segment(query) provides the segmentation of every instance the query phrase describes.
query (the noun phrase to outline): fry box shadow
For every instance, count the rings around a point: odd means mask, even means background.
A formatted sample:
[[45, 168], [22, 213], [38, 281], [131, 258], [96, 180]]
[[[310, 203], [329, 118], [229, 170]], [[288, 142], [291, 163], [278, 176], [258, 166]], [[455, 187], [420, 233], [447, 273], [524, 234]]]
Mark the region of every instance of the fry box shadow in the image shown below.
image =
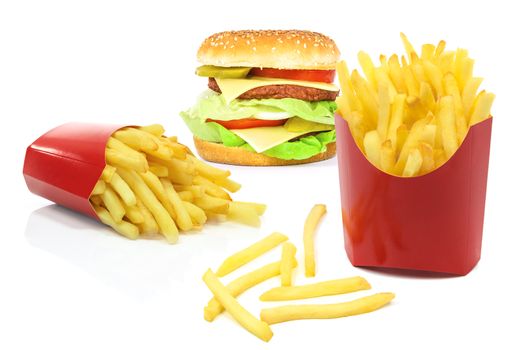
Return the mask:
[[93, 219], [60, 206], [53, 204], [34, 211], [29, 216], [24, 236], [31, 245], [57, 256], [73, 264], [105, 284], [139, 300], [148, 299], [162, 292], [171, 290], [172, 284], [182, 284], [191, 264], [191, 255], [186, 244], [169, 245], [162, 238], [142, 239], [138, 242], [125, 239], [114, 232], [108, 227]]

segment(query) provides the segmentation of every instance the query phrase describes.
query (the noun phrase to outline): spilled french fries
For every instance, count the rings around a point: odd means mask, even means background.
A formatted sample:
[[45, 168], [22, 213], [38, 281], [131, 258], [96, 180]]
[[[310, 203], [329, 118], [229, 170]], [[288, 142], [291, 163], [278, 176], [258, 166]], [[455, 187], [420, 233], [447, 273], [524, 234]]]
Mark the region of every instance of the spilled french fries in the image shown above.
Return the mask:
[[[380, 293], [341, 303], [328, 304], [287, 305], [262, 309], [259, 318], [247, 311], [236, 299], [240, 294], [257, 285], [274, 277], [280, 277], [280, 286], [271, 289], [260, 295], [260, 301], [275, 301], [296, 300], [344, 294], [371, 289], [367, 280], [360, 276], [324, 281], [303, 285], [293, 285], [293, 271], [297, 266], [296, 249], [285, 234], [273, 233], [255, 243], [226, 258], [214, 274], [209, 268], [204, 275], [203, 280], [213, 294], [212, 298], [204, 308], [204, 319], [210, 322], [224, 311], [228, 312], [240, 325], [263, 341], [269, 341], [273, 335], [270, 325], [283, 322], [302, 319], [319, 319], [334, 318], [357, 315], [374, 311], [390, 303], [396, 296], [392, 293]], [[247, 264], [280, 245], [282, 246], [281, 260], [263, 266], [245, 274], [224, 285], [218, 278], [233, 272], [240, 267]], [[326, 211], [325, 205], [318, 204], [313, 207], [305, 223], [305, 257], [307, 248], [312, 260], [314, 252], [313, 234], [320, 219]], [[305, 269], [313, 266], [305, 258]]]
[[234, 202], [229, 194], [239, 190], [241, 185], [230, 179], [230, 171], [216, 168], [194, 157], [187, 147], [179, 143], [176, 138], [163, 136], [165, 131], [161, 125], [156, 124], [143, 127], [128, 127], [117, 130], [109, 139], [106, 145], [105, 155], [107, 164], [91, 193], [90, 201], [100, 220], [128, 239], [135, 239], [145, 233], [161, 233], [169, 243], [174, 243], [178, 240], [179, 232], [198, 230], [211, 218], [234, 221], [255, 227], [260, 226], [260, 217], [266, 211], [266, 205], [247, 202]]

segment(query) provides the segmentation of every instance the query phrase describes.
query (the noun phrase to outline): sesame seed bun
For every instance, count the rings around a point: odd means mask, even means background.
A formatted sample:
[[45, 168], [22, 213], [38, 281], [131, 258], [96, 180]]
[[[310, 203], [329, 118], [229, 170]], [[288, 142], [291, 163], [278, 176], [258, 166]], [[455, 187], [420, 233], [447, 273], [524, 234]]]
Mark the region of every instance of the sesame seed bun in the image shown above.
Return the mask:
[[197, 151], [202, 158], [208, 161], [227, 164], [251, 166], [280, 166], [301, 164], [317, 162], [334, 157], [336, 153], [336, 142], [328, 143], [326, 151], [304, 160], [286, 160], [272, 157], [259, 153], [248, 151], [238, 147], [227, 147], [220, 143], [210, 142], [194, 137], [194, 141]]
[[197, 53], [197, 59], [201, 64], [228, 67], [252, 67], [286, 69], [335, 69], [335, 64], [339, 59], [340, 53], [334, 41], [327, 36], [316, 32], [296, 30], [244, 30], [240, 31], [227, 31], [214, 34], [204, 40]]

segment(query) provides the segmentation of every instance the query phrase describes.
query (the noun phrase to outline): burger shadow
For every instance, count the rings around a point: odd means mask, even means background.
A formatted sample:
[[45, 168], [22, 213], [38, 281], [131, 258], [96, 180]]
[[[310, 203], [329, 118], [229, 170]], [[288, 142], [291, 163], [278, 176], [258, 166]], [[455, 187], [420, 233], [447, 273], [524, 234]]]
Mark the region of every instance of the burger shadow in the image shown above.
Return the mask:
[[191, 270], [191, 255], [188, 249], [184, 244], [176, 245], [167, 244], [160, 236], [141, 238], [139, 242], [126, 239], [118, 235], [108, 227], [93, 219], [55, 204], [52, 204], [34, 211], [29, 216], [25, 231], [25, 237], [30, 245], [56, 256], [94, 277], [101, 283], [119, 291], [135, 299], [142, 300], [154, 297], [160, 293], [169, 291], [173, 285], [182, 283], [187, 270]]

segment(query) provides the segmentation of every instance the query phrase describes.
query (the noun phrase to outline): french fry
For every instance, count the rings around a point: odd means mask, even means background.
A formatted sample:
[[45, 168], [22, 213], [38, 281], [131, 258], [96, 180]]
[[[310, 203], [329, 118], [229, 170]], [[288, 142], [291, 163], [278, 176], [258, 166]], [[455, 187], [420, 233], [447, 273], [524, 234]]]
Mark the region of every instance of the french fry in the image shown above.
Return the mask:
[[192, 202], [194, 198], [193, 193], [190, 191], [181, 191], [177, 193], [182, 201]]
[[409, 130], [405, 124], [401, 124], [396, 131], [396, 154], [398, 157], [405, 143], [409, 133]]
[[419, 172], [421, 168], [423, 160], [420, 152], [419, 149], [415, 148], [410, 150], [402, 175], [406, 177], [411, 177], [416, 176]]
[[139, 208], [136, 205], [132, 206], [124, 205], [125, 209], [125, 217], [128, 218], [131, 223], [136, 224], [141, 224], [145, 222], [144, 217], [141, 212]]
[[418, 149], [420, 153], [422, 158], [422, 162], [420, 170], [420, 174], [425, 174], [430, 172], [437, 167], [435, 167], [434, 153], [432, 145], [428, 143], [424, 142], [420, 142]]
[[149, 165], [149, 171], [150, 171], [154, 174], [160, 178], [161, 177], [167, 177], [169, 176], [169, 172], [168, 168], [162, 165], [150, 162]]
[[181, 230], [185, 231], [190, 230], [193, 226], [192, 219], [190, 215], [186, 209], [181, 199], [173, 187], [172, 183], [168, 179], [163, 178], [160, 180], [167, 198], [169, 201], [174, 211], [175, 217], [175, 221], [177, 225]]
[[194, 185], [178, 185], [174, 184], [174, 187], [177, 192], [184, 191], [190, 191], [192, 194], [194, 198], [200, 198], [204, 196], [205, 192], [203, 187]]
[[411, 149], [415, 148], [421, 139], [426, 125], [430, 122], [431, 118], [427, 117], [427, 118], [419, 120], [415, 123], [409, 131], [405, 141], [401, 149], [395, 168], [395, 172], [398, 174], [402, 174], [406, 164]]
[[[443, 95], [444, 90], [442, 80], [442, 74], [439, 68], [431, 62], [424, 60], [423, 63], [423, 67], [425, 75], [429, 78], [432, 87], [435, 92], [436, 97]], [[425, 82], [421, 82], [422, 85]], [[421, 90], [421, 84], [420, 87]]]
[[203, 225], [206, 221], [207, 220], [207, 216], [204, 210], [203, 210], [197, 206], [189, 202], [183, 200], [183, 204], [186, 210], [189, 214], [194, 224], [194, 227]]
[[[463, 109], [468, 119], [471, 114], [472, 107], [474, 103], [476, 96], [477, 91], [483, 80], [482, 78], [471, 78], [466, 82], [462, 93], [462, 97]], [[469, 122], [469, 120], [466, 121]]]
[[[406, 95], [407, 89], [403, 77], [403, 73], [399, 61], [398, 56], [394, 54], [389, 58], [388, 65], [390, 69], [389, 73], [390, 77], [398, 92]], [[343, 93], [344, 96], [344, 90]]]
[[371, 288], [370, 284], [362, 277], [353, 277], [347, 278], [326, 281], [310, 284], [298, 286], [284, 286], [271, 289], [261, 295], [259, 299], [262, 301], [278, 301], [303, 299], [334, 295], [343, 294], [369, 289]]
[[227, 192], [223, 190], [220, 186], [214, 183], [208, 179], [202, 176], [198, 175], [193, 178], [193, 183], [204, 188], [205, 193], [215, 197], [225, 199], [227, 200], [231, 200], [231, 198]]
[[250, 202], [234, 201], [236, 206], [242, 206], [249, 207], [254, 209], [258, 215], [262, 216], [265, 212], [267, 208], [267, 205], [265, 204]]
[[474, 125], [486, 119], [490, 116], [490, 110], [495, 97], [495, 95], [491, 93], [487, 93], [483, 90], [476, 99], [472, 114], [470, 118], [470, 125]]
[[282, 246], [282, 254], [280, 268], [281, 282], [281, 286], [291, 286], [292, 282], [292, 276], [293, 268], [295, 267], [296, 263], [295, 255], [297, 250], [295, 246], [290, 242], [284, 242]]
[[307, 319], [321, 319], [336, 318], [356, 315], [374, 311], [388, 304], [396, 296], [392, 293], [378, 293], [373, 295], [361, 298], [348, 302], [333, 304], [305, 305], [293, 305], [264, 309], [261, 312], [261, 320], [271, 325], [292, 320]]
[[103, 206], [103, 202], [101, 196], [99, 195], [95, 195], [91, 194], [90, 198], [90, 202], [95, 206]]
[[107, 187], [101, 195], [102, 200], [106, 208], [109, 212], [113, 220], [117, 223], [121, 222], [125, 214], [125, 209], [118, 196], [110, 187]]
[[136, 205], [136, 197], [127, 184], [117, 173], [114, 173], [110, 181], [111, 186], [120, 197], [124, 203], [128, 206], [132, 206]]
[[211, 166], [199, 160], [193, 156], [187, 156], [192, 162], [196, 169], [199, 174], [209, 179], [220, 178], [226, 178], [231, 175], [230, 171], [217, 168]]
[[105, 208], [99, 207], [94, 207], [95, 211], [102, 223], [111, 227], [120, 234], [127, 238], [132, 239], [137, 239], [139, 235], [139, 229], [134, 225], [130, 223], [123, 220], [117, 223], [113, 219], [110, 213]]
[[116, 168], [112, 166], [108, 165], [106, 165], [101, 175], [101, 178], [107, 183], [111, 182], [111, 180], [116, 171]]
[[415, 50], [414, 49], [414, 48], [404, 33], [400, 33], [400, 36], [402, 40], [404, 47], [408, 57], [410, 58], [410, 62], [413, 62], [415, 56], [416, 60], [418, 58]]
[[144, 172], [148, 170], [148, 164], [145, 158], [141, 158], [131, 157], [128, 155], [120, 152], [111, 148], [107, 148], [105, 153], [106, 161], [108, 164], [118, 168], [121, 167], [129, 170], [133, 170], [139, 172]]
[[446, 155], [448, 159], [454, 154], [458, 147], [458, 141], [456, 125], [455, 120], [455, 116], [453, 104], [453, 100], [451, 96], [443, 96], [440, 101], [440, 109], [438, 117], [441, 130], [441, 135], [443, 147]]
[[444, 76], [445, 93], [452, 97], [455, 116], [456, 127], [458, 139], [458, 144], [462, 142], [467, 132], [467, 122], [464, 113], [463, 105], [461, 97], [459, 88], [455, 78], [454, 78], [453, 74], [449, 73]]
[[390, 118], [390, 100], [388, 87], [384, 83], [380, 83], [378, 87], [378, 118], [377, 131], [379, 135], [381, 142], [385, 141], [387, 137], [388, 130]]
[[326, 214], [326, 206], [322, 204], [315, 204], [309, 213], [305, 221], [303, 232], [304, 255], [305, 267], [305, 273], [306, 277], [314, 277], [316, 270], [315, 261], [314, 238], [314, 234], [316, 230], [321, 218]]
[[118, 140], [137, 151], [150, 151], [158, 149], [158, 145], [154, 140], [151, 134], [147, 133], [135, 128], [129, 127], [123, 129], [117, 130], [113, 135], [114, 138]]
[[147, 132], [157, 137], [161, 137], [165, 132], [165, 130], [163, 126], [159, 124], [151, 124], [153, 125], [143, 126], [139, 127], [140, 130]]
[[435, 50], [435, 46], [432, 44], [423, 44], [422, 46], [421, 53], [421, 57], [423, 60], [427, 60], [431, 61], [434, 55]]
[[340, 97], [345, 101], [340, 105], [346, 109], [345, 114], [349, 116], [352, 111], [361, 111], [362, 107], [359, 101], [355, 96], [355, 90], [351, 82], [350, 75], [347, 65], [345, 61], [339, 61], [336, 65], [338, 73], [338, 77], [343, 94], [344, 95]]
[[435, 143], [437, 128], [437, 126], [432, 124], [428, 124], [424, 126], [421, 137], [421, 141], [426, 143], [430, 145], [432, 147], [434, 147]]
[[[239, 277], [225, 286], [233, 297], [237, 297], [245, 291], [271, 278], [279, 275], [282, 261], [278, 261], [263, 266], [257, 269]], [[214, 320], [216, 316], [225, 311], [221, 304], [216, 298], [212, 298], [204, 309], [204, 319], [210, 322]], [[297, 260], [292, 261], [293, 267], [297, 267]]]
[[148, 187], [162, 205], [164, 209], [168, 212], [171, 218], [175, 219], [177, 215], [176, 214], [171, 202], [168, 197], [166, 190], [162, 184], [159, 178], [151, 172], [149, 171], [140, 174], [143, 181]]
[[91, 193], [91, 195], [99, 195], [103, 194], [106, 188], [105, 182], [100, 180], [98, 180], [95, 185]]
[[377, 108], [377, 94], [368, 86], [366, 82], [359, 74], [355, 69], [351, 75], [351, 81], [355, 89], [356, 95], [360, 102], [363, 107], [363, 111], [365, 116], [371, 118], [367, 121], [375, 125], [377, 122], [377, 117], [378, 113]]
[[217, 270], [217, 274], [219, 277], [223, 277], [228, 274], [272, 249], [288, 239], [288, 237], [282, 233], [274, 232], [261, 240], [238, 252], [232, 255], [225, 260]]
[[169, 243], [175, 243], [178, 239], [178, 230], [176, 225], [169, 213], [163, 206], [155, 196], [154, 194], [141, 177], [135, 172], [124, 169], [118, 169], [117, 172], [128, 184], [133, 190], [137, 196], [144, 204], [154, 217], [160, 229], [160, 231], [166, 238]]
[[387, 139], [391, 140], [394, 151], [397, 147], [397, 131], [399, 127], [400, 127], [404, 120], [405, 110], [405, 106], [406, 94], [399, 94], [394, 97], [394, 101], [392, 106], [392, 110], [390, 122], [388, 128]]
[[238, 302], [229, 292], [227, 288], [223, 285], [212, 271], [208, 269], [208, 271], [203, 275], [203, 280], [214, 295], [214, 296], [230, 314], [233, 318], [247, 330], [264, 341], [268, 341], [272, 338], [273, 334], [268, 324], [258, 319], [241, 306]]
[[210, 212], [218, 214], [227, 214], [230, 205], [230, 201], [220, 198], [213, 197], [205, 193], [202, 197], [195, 198], [193, 203], [204, 210]]
[[141, 234], [142, 233], [155, 233], [159, 231], [159, 228], [157, 223], [155, 220], [154, 216], [152, 214], [141, 201], [137, 197], [137, 207], [139, 210], [144, 219], [144, 222], [139, 225]]
[[381, 137], [377, 130], [371, 130], [365, 134], [363, 141], [364, 150], [367, 157], [371, 163], [378, 168], [380, 168], [380, 159]]
[[394, 174], [395, 164], [395, 151], [392, 145], [392, 140], [387, 140], [381, 145], [380, 154], [380, 168], [385, 172], [390, 174]]
[[241, 185], [240, 184], [228, 178], [220, 177], [215, 177], [217, 178], [212, 178], [212, 182], [232, 193], [234, 193], [241, 189]]
[[358, 60], [361, 67], [365, 76], [370, 83], [370, 84], [374, 85], [378, 84], [375, 78], [375, 68], [372, 61], [370, 57], [367, 53], [361, 51], [359, 52], [358, 53]]
[[229, 205], [227, 216], [229, 220], [242, 223], [251, 226], [256, 227], [260, 227], [260, 220], [259, 215], [254, 207], [247, 205], [239, 204], [233, 200]]

